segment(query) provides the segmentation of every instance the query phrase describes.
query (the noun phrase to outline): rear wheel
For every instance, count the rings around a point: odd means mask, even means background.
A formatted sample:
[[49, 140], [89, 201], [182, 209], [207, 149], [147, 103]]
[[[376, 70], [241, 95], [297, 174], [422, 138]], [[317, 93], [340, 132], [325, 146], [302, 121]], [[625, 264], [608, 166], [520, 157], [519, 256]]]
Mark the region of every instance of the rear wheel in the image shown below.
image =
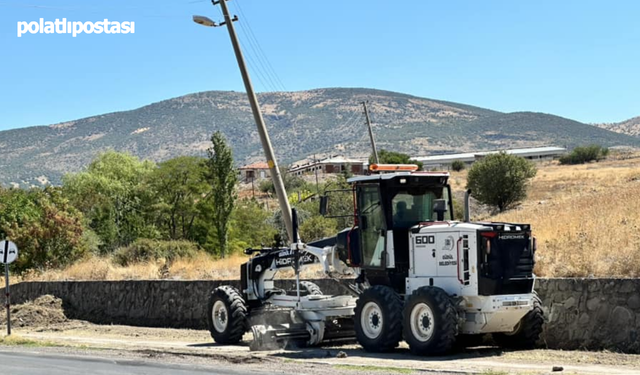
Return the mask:
[[385, 352], [397, 347], [402, 338], [402, 302], [401, 298], [395, 291], [388, 287], [378, 285], [367, 289], [361, 294], [357, 301], [355, 309], [355, 327], [356, 337], [361, 346], [367, 351], [374, 352]]
[[449, 296], [442, 289], [434, 287], [423, 287], [414, 291], [405, 304], [403, 327], [404, 337], [413, 353], [419, 355], [436, 355], [446, 353], [452, 348], [456, 341], [458, 318], [455, 308]]
[[527, 349], [534, 348], [542, 332], [544, 320], [544, 316], [542, 308], [542, 304], [540, 299], [536, 294], [534, 297], [534, 308], [525, 315], [516, 326], [512, 332], [508, 333], [496, 333], [492, 334], [494, 341], [499, 345], [506, 348]]
[[247, 327], [247, 309], [245, 301], [237, 290], [230, 286], [220, 286], [213, 291], [210, 297], [208, 305], [208, 324], [211, 335], [216, 343], [223, 344], [235, 344], [241, 341]]

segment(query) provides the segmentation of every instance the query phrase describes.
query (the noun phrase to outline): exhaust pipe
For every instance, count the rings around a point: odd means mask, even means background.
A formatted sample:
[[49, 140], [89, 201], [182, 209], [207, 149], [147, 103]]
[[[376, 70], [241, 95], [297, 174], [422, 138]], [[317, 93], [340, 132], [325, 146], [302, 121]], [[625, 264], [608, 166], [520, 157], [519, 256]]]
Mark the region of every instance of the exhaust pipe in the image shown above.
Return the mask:
[[464, 205], [464, 222], [468, 223], [469, 221], [470, 223], [470, 199], [471, 189], [469, 189], [465, 192]]

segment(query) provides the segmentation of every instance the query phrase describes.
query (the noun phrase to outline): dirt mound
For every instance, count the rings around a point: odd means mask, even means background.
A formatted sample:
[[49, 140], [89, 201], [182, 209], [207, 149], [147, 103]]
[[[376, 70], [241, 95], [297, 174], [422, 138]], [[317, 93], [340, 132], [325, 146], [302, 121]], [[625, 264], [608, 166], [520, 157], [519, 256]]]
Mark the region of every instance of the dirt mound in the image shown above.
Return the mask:
[[[68, 318], [65, 316], [62, 304], [62, 300], [51, 295], [43, 295], [33, 301], [29, 301], [19, 305], [12, 306], [11, 311], [11, 321], [13, 326], [22, 327], [38, 327], [67, 322]], [[6, 314], [0, 314], [0, 324], [6, 325]]]

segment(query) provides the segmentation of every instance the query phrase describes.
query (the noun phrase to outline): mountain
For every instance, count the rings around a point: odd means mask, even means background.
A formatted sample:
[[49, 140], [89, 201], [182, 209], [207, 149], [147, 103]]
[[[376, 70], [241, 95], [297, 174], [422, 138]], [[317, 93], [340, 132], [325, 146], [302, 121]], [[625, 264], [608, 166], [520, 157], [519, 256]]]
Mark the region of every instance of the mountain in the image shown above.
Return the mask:
[[598, 127], [619, 133], [634, 136], [640, 136], [640, 116], [621, 122], [617, 123], [610, 123], [596, 124]]
[[[589, 143], [598, 143], [606, 146], [621, 145], [640, 146], [640, 139], [548, 114], [526, 112], [504, 113], [462, 104], [422, 98], [404, 94], [370, 89], [350, 88], [329, 88], [295, 92], [264, 93], [258, 96], [275, 150], [281, 164], [290, 163], [313, 153], [323, 154], [336, 153], [365, 158], [369, 153], [368, 137], [360, 102], [367, 100], [378, 147], [400, 151], [416, 156], [438, 153], [545, 145], [574, 146]], [[140, 157], [160, 161], [181, 155], [205, 155], [211, 134], [217, 130], [223, 132], [231, 143], [238, 165], [263, 159], [263, 153], [246, 95], [238, 92], [211, 91], [187, 95], [155, 103], [135, 110], [106, 114], [48, 126], [39, 126], [0, 132], [0, 183], [25, 186], [59, 182], [63, 174], [81, 170], [97, 153], [110, 149], [129, 152]]]

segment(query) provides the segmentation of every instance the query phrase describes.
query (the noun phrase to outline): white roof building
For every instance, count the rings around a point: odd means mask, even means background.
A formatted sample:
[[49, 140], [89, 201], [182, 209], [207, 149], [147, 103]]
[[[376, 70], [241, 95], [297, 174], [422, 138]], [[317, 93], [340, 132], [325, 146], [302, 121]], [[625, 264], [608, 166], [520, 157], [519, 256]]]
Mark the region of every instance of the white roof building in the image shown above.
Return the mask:
[[362, 174], [364, 170], [364, 165], [368, 164], [366, 161], [348, 158], [341, 156], [333, 156], [322, 160], [311, 161], [304, 163], [293, 164], [289, 170], [289, 173], [300, 175], [306, 173], [313, 172], [317, 170], [326, 173], [338, 173], [348, 168], [352, 174]]
[[528, 148], [501, 150], [487, 151], [466, 153], [426, 156], [413, 158], [413, 160], [422, 162], [424, 167], [434, 167], [451, 165], [455, 161], [461, 161], [465, 163], [470, 164], [486, 155], [504, 152], [522, 157], [531, 160], [547, 160], [559, 157], [567, 152], [566, 148], [560, 147], [536, 147], [534, 148]]

